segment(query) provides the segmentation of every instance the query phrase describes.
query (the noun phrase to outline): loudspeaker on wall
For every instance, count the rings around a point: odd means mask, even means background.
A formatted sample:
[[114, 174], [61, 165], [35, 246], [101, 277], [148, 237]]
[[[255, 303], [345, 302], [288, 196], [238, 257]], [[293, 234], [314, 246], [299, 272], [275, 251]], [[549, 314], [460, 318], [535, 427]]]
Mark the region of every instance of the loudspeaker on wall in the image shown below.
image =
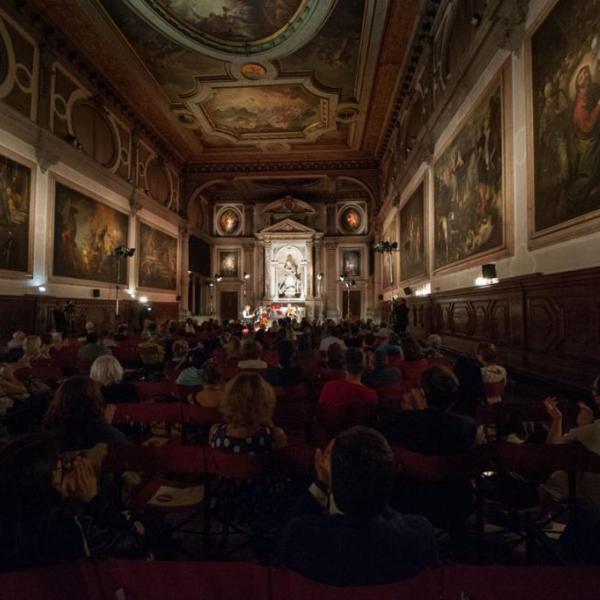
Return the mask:
[[101, 294], [100, 289], [92, 289], [92, 294], [94, 298], [99, 298]]

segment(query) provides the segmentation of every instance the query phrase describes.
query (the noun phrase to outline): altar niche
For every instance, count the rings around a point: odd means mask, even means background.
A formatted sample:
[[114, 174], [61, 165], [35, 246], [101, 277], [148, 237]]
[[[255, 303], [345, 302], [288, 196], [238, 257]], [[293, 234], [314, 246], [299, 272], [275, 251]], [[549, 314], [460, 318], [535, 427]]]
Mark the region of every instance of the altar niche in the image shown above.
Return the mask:
[[301, 249], [296, 246], [287, 244], [278, 248], [274, 248], [274, 257], [271, 266], [271, 271], [274, 276], [272, 279], [272, 299], [284, 301], [288, 300], [304, 300], [306, 297], [306, 272], [307, 260], [304, 251], [305, 247]]

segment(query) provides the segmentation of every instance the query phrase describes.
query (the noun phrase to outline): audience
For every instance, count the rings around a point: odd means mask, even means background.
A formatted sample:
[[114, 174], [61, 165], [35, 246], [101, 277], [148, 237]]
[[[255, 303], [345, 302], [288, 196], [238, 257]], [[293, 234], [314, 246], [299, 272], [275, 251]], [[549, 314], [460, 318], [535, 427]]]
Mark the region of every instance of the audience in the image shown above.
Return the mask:
[[481, 369], [482, 380], [486, 390], [487, 405], [491, 405], [496, 404], [502, 401], [502, 394], [507, 381], [507, 372], [501, 365], [497, 364], [497, 352], [494, 344], [486, 342], [482, 342], [477, 345], [476, 350], [476, 357], [482, 366]]
[[385, 349], [379, 348], [373, 353], [373, 366], [372, 370], [364, 372], [362, 376], [362, 383], [370, 388], [374, 389], [402, 381], [402, 372], [399, 368], [389, 366], [388, 352]]
[[52, 434], [57, 438], [61, 450], [78, 450], [92, 448], [98, 444], [117, 445], [129, 445], [128, 440], [122, 432], [110, 424], [114, 410], [114, 405], [105, 405], [100, 384], [89, 377], [79, 375], [66, 380], [57, 390], [51, 402], [44, 419], [43, 427], [45, 431]]
[[35, 361], [44, 360], [49, 360], [49, 353], [43, 347], [41, 336], [33, 335], [26, 337], [23, 344], [24, 354], [18, 362], [19, 367], [32, 367]]
[[267, 369], [267, 363], [260, 358], [260, 347], [253, 339], [244, 339], [240, 346], [240, 355], [241, 359], [238, 363], [238, 367], [241, 369]]
[[205, 356], [202, 350], [196, 350], [188, 354], [187, 361], [181, 371], [176, 380], [177, 385], [196, 387], [203, 384], [201, 369], [205, 361]]
[[420, 516], [399, 514], [388, 506], [395, 474], [395, 465], [391, 450], [384, 438], [374, 430], [363, 427], [356, 427], [339, 434], [324, 452], [317, 450], [315, 460], [317, 479], [293, 508], [289, 520], [280, 533], [277, 546], [280, 563], [310, 578], [331, 585], [370, 585], [391, 582], [412, 576], [425, 568], [437, 565], [439, 561], [434, 529], [426, 519]]
[[89, 558], [147, 558], [149, 552], [143, 537], [137, 530], [134, 523], [126, 518], [99, 494], [97, 477], [90, 462], [83, 456], [59, 457], [59, 448], [51, 436], [31, 435], [10, 443], [0, 451], [0, 538], [0, 570], [8, 570], [45, 565], [70, 560]]
[[400, 338], [398, 334], [394, 332], [390, 332], [385, 343], [379, 345], [377, 348], [388, 353], [398, 356], [398, 358], [403, 359], [403, 347], [400, 343]]
[[320, 352], [327, 352], [329, 348], [332, 344], [338, 344], [342, 351], [346, 350], [346, 346], [344, 342], [341, 338], [341, 331], [339, 328], [335, 328], [331, 331], [329, 330], [325, 330], [319, 347]]
[[325, 365], [327, 369], [334, 371], [340, 370], [344, 370], [344, 351], [341, 345], [336, 343], [329, 344], [327, 351], [327, 356]]
[[362, 404], [377, 405], [377, 394], [371, 389], [365, 386], [361, 381], [361, 377], [363, 370], [363, 354], [360, 349], [351, 347], [346, 350], [345, 357], [345, 377], [342, 379], [337, 379], [329, 381], [323, 386], [319, 400], [319, 405], [341, 407], [358, 404]]
[[98, 334], [92, 331], [93, 332], [87, 334], [86, 339], [86, 343], [79, 350], [77, 356], [80, 361], [92, 363], [97, 358], [105, 355], [109, 353], [108, 349], [99, 343], [99, 338]]
[[118, 360], [112, 355], [99, 356], [93, 363], [90, 372], [91, 379], [100, 384], [103, 398], [106, 404], [132, 403], [140, 401], [138, 389], [133, 383], [127, 382], [123, 382], [124, 371]]
[[292, 387], [297, 385], [304, 381], [306, 377], [303, 371], [297, 364], [295, 347], [293, 341], [284, 340], [278, 344], [278, 355], [279, 361], [277, 367], [270, 368], [264, 373], [264, 377], [271, 385], [279, 387]]
[[195, 394], [194, 399], [195, 403], [200, 406], [206, 408], [219, 408], [223, 405], [224, 399], [224, 394], [221, 375], [214, 361], [208, 360], [201, 369], [200, 377], [202, 381], [202, 389]]

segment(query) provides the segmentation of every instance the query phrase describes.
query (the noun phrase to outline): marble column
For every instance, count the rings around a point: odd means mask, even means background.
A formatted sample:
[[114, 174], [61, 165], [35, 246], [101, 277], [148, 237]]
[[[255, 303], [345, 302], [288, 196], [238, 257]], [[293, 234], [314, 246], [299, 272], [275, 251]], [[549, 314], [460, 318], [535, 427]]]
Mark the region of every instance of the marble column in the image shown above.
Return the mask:
[[186, 316], [189, 309], [188, 302], [190, 279], [188, 274], [189, 266], [189, 229], [187, 223], [182, 223], [179, 227], [179, 237], [180, 267], [178, 293], [180, 297], [179, 306], [179, 311], [181, 316]]

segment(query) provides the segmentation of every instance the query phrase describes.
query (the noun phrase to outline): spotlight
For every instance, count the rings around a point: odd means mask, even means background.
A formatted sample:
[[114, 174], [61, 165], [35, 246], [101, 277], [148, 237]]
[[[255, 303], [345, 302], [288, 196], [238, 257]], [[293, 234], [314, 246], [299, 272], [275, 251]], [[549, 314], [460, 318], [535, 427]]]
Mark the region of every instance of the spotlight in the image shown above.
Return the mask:
[[344, 274], [340, 274], [339, 276], [339, 280], [342, 282], [344, 282], [346, 278]]
[[148, 297], [146, 296], [140, 296], [139, 301], [142, 304], [147, 304], [148, 302]]
[[250, 273], [246, 272], [244, 272], [243, 276], [245, 280], [248, 280], [250, 277]]
[[320, 282], [323, 279], [324, 275], [323, 273], [319, 273], [317, 274], [317, 278]]
[[224, 277], [220, 274], [215, 274], [214, 278], [217, 282], [221, 282], [223, 278]]
[[41, 285], [42, 286], [38, 286], [38, 291], [42, 293], [44, 293], [48, 290], [47, 289], [45, 286]]
[[128, 248], [124, 246], [118, 246], [113, 252], [113, 256], [121, 258], [125, 258], [132, 257], [135, 255], [135, 248]]

